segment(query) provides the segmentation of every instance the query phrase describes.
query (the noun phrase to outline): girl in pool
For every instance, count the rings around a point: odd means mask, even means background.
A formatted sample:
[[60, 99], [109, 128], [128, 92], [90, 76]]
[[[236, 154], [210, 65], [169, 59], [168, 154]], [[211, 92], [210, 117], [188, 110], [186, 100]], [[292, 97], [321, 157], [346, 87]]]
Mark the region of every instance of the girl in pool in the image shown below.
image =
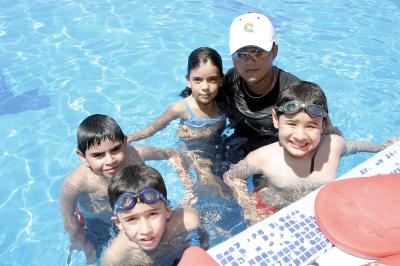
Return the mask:
[[[215, 177], [211, 169], [212, 165], [212, 160], [216, 154], [215, 147], [219, 137], [225, 127], [226, 117], [218, 100], [216, 99], [220, 99], [220, 89], [222, 85], [223, 75], [222, 59], [218, 52], [211, 48], [207, 47], [201, 47], [192, 51], [188, 58], [187, 73], [186, 77], [187, 83], [187, 88], [180, 94], [185, 98], [175, 102], [166, 109], [163, 114], [152, 123], [145, 128], [128, 136], [128, 142], [144, 139], [151, 136], [165, 127], [172, 121], [179, 118], [180, 122], [176, 135], [183, 140], [186, 146], [186, 158], [189, 159], [197, 173], [200, 183], [215, 185], [220, 192], [222, 188], [221, 178]], [[192, 197], [192, 203], [196, 202], [197, 198], [194, 194], [190, 178], [187, 178], [184, 182], [186, 192], [185, 197]]]

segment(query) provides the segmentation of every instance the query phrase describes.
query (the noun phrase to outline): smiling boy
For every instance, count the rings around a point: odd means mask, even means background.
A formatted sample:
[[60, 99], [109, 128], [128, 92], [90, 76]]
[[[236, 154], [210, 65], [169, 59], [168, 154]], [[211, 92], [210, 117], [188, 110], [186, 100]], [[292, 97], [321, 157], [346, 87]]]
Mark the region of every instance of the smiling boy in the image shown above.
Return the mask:
[[[244, 159], [233, 165], [224, 175], [224, 180], [232, 190], [235, 197], [243, 209], [245, 218], [255, 222], [263, 218], [263, 214], [256, 209], [257, 201], [258, 196], [264, 209], [272, 210], [269, 214], [292, 203], [319, 187], [335, 179], [341, 156], [361, 151], [368, 151], [382, 149], [393, 142], [389, 140], [385, 145], [378, 145], [357, 141], [346, 142], [340, 135], [330, 133], [328, 123], [328, 108], [326, 96], [320, 87], [314, 83], [303, 81], [298, 81], [279, 93], [276, 105], [272, 111], [273, 126], [278, 130], [278, 142], [263, 146], [248, 154]], [[256, 174], [262, 174], [269, 184], [251, 197], [246, 184], [246, 178]]]
[[185, 249], [190, 246], [191, 239], [199, 225], [199, 214], [195, 209], [189, 208], [174, 211], [168, 206], [167, 193], [164, 181], [159, 172], [150, 166], [142, 165], [127, 165], [112, 178], [108, 190], [110, 204], [114, 210], [113, 220], [119, 230], [117, 237], [112, 241], [102, 258], [102, 265], [106, 266], [113, 265], [176, 265]]

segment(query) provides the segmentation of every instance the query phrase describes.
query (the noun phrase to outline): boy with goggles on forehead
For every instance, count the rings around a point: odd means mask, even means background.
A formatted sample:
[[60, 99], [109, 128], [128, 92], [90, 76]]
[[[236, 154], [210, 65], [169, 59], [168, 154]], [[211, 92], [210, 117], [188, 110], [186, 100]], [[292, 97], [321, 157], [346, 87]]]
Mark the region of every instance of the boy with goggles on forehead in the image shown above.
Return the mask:
[[[354, 141], [345, 142], [343, 138], [339, 135], [328, 131], [328, 107], [325, 95], [321, 88], [316, 84], [304, 81], [298, 81], [279, 93], [276, 105], [272, 111], [273, 126], [278, 130], [279, 141], [259, 148], [249, 153], [244, 159], [233, 165], [224, 175], [224, 180], [232, 190], [236, 199], [243, 209], [245, 218], [255, 222], [271, 214], [297, 200], [321, 186], [335, 179], [341, 156], [360, 151], [374, 151], [384, 149], [385, 145], [376, 145], [364, 142]], [[246, 178], [259, 173], [267, 180], [267, 186], [251, 196], [246, 184]]]
[[184, 250], [191, 245], [191, 240], [199, 225], [199, 214], [195, 209], [187, 208], [172, 211], [168, 204], [166, 186], [159, 172], [150, 166], [142, 165], [127, 165], [118, 172], [112, 179], [108, 188], [108, 192], [110, 204], [113, 208], [114, 215], [112, 219], [120, 231], [102, 256], [102, 265], [168, 265], [176, 265], [182, 255]]
[[143, 164], [147, 160], [163, 160], [169, 159], [180, 175], [189, 176], [184, 167], [180, 165], [181, 159], [176, 151], [165, 149], [158, 149], [150, 146], [142, 145], [129, 146], [127, 142], [127, 138], [115, 120], [108, 116], [100, 114], [94, 114], [84, 119], [79, 126], [77, 132], [77, 140], [78, 148], [76, 152], [80, 158], [82, 162], [65, 180], [61, 190], [60, 201], [60, 207], [64, 221], [64, 226], [70, 237], [71, 244], [68, 259], [69, 261], [73, 250], [83, 250], [88, 263], [94, 263], [99, 256], [103, 247], [111, 237], [110, 230], [112, 223], [112, 210], [109, 204], [107, 189], [110, 180], [121, 167], [127, 163]]

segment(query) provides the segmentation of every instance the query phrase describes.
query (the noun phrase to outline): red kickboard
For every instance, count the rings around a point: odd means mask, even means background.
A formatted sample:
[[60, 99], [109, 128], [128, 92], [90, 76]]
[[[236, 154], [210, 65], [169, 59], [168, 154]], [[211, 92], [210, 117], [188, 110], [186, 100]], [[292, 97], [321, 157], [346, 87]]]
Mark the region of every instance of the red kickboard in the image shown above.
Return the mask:
[[367, 264], [361, 265], [362, 266], [393, 266], [400, 265], [400, 254], [399, 254], [391, 256], [387, 257], [386, 257], [378, 261], [371, 262]]
[[194, 246], [187, 248], [184, 252], [182, 257], [178, 265], [179, 266], [219, 266], [219, 265], [205, 250], [200, 247], [196, 246]]
[[360, 177], [338, 180], [331, 183], [325, 186], [318, 192], [315, 203], [315, 216], [316, 222], [323, 234], [335, 245], [339, 248], [353, 255], [366, 258], [382, 258], [400, 253], [400, 174], [389, 174], [369, 177]]

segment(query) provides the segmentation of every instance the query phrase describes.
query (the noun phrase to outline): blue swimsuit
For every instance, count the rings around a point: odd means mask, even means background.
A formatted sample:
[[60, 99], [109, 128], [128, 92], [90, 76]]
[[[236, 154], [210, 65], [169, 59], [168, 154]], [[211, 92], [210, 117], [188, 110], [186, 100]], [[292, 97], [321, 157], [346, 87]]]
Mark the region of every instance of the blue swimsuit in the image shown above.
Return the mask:
[[187, 120], [181, 118], [180, 123], [191, 127], [199, 128], [208, 126], [212, 126], [217, 124], [223, 122], [225, 123], [226, 117], [227, 116], [223, 113], [213, 118], [200, 118], [195, 115], [193, 111], [190, 107], [186, 99], [182, 99], [182, 100], [186, 107], [191, 117]]

